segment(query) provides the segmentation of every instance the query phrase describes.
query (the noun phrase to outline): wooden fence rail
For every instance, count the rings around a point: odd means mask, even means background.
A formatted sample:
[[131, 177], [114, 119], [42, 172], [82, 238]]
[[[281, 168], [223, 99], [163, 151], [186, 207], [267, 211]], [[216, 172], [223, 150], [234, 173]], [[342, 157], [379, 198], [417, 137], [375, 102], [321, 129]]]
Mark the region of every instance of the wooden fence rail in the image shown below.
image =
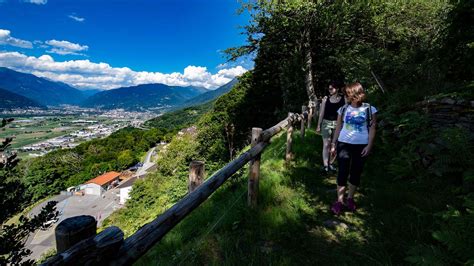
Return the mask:
[[[303, 114], [297, 114], [289, 113], [288, 117], [269, 129], [263, 131], [259, 128], [253, 128], [252, 133], [252, 143], [250, 149], [229, 163], [200, 185], [204, 166], [202, 162], [195, 162], [190, 166], [189, 193], [169, 209], [160, 215], [156, 219], [140, 228], [137, 232], [125, 239], [122, 231], [117, 227], [109, 227], [97, 235], [92, 236], [85, 234], [83, 239], [74, 238], [74, 241], [68, 241], [70, 247], [61, 247], [62, 252], [47, 260], [43, 265], [93, 265], [97, 264], [106, 265], [130, 265], [141, 257], [183, 219], [203, 202], [229, 178], [250, 161], [249, 173], [249, 183], [248, 202], [251, 207], [257, 205], [260, 160], [260, 156], [265, 147], [269, 144], [270, 139], [284, 129], [289, 127], [290, 140], [287, 144], [286, 161], [290, 160], [287, 153], [291, 153], [291, 133], [295, 124], [301, 121], [303, 138], [305, 121], [308, 116], [307, 107], [302, 107]], [[80, 224], [70, 221], [79, 217], [71, 217], [61, 222], [57, 228], [61, 227], [61, 223]], [[79, 230], [71, 228], [71, 232]]]

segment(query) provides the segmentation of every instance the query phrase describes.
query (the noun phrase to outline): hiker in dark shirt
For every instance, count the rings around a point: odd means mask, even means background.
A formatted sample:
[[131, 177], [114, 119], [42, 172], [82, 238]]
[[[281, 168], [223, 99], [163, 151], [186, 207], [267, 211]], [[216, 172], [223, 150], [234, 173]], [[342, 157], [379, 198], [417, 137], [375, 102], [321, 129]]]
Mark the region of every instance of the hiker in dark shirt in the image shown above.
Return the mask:
[[341, 82], [331, 82], [328, 87], [329, 92], [329, 96], [324, 97], [322, 101], [321, 106], [319, 118], [316, 131], [317, 133], [321, 133], [323, 141], [322, 157], [323, 159], [323, 171], [327, 174], [330, 170], [335, 172], [335, 169], [330, 158], [330, 143], [336, 127], [337, 113], [338, 109], [345, 104], [345, 99], [340, 93], [341, 88], [345, 85]]

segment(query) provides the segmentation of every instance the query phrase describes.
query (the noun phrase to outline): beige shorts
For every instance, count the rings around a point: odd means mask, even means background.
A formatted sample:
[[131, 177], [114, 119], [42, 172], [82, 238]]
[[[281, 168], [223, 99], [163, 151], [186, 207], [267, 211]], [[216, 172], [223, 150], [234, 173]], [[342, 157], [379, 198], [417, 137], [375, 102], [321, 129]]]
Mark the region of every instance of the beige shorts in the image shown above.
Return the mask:
[[321, 134], [324, 139], [331, 138], [335, 132], [336, 124], [337, 121], [335, 119], [334, 121], [328, 120], [323, 119], [321, 126]]

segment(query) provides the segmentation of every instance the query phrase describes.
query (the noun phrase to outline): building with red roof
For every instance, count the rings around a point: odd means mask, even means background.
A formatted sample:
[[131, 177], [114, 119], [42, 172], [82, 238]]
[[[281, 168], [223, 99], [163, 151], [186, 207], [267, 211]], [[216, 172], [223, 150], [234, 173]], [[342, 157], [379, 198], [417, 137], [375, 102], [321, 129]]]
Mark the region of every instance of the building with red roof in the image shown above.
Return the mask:
[[119, 179], [120, 173], [113, 171], [102, 174], [88, 181], [83, 185], [81, 187], [85, 192], [85, 194], [93, 195], [97, 195], [100, 196], [114, 184], [119, 182]]

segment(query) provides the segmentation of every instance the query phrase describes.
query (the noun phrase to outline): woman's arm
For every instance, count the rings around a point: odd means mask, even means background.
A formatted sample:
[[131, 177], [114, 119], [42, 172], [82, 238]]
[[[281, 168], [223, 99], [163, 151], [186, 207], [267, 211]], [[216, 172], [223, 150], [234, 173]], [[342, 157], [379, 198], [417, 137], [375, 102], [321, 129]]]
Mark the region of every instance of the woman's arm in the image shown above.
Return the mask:
[[336, 149], [336, 147], [335, 145], [338, 138], [339, 138], [340, 132], [342, 129], [342, 115], [338, 114], [336, 127], [335, 130], [333, 138], [331, 144], [331, 153], [334, 153]]
[[376, 114], [372, 114], [371, 125], [369, 131], [369, 141], [367, 146], [362, 150], [361, 155], [363, 156], [367, 156], [370, 152], [373, 146], [374, 141], [376, 133], [376, 122], [377, 122], [376, 118]]
[[324, 114], [325, 106], [327, 98], [328, 97], [326, 97], [322, 99], [322, 102], [320, 108], [319, 116], [317, 125], [316, 132], [320, 132], [321, 130], [321, 125]]

